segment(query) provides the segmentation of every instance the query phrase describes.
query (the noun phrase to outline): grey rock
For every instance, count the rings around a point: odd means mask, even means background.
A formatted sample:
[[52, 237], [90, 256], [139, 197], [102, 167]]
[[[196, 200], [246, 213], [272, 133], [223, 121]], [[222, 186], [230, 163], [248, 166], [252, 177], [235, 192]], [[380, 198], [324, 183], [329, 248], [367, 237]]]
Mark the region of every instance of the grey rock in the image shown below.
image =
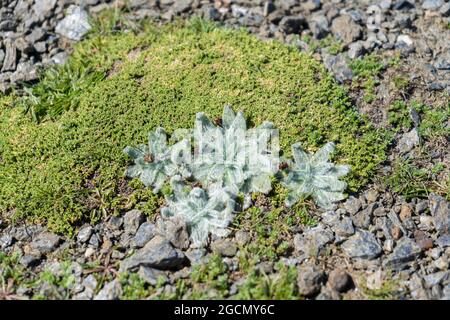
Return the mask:
[[33, 51], [33, 45], [34, 44], [30, 43], [22, 37], [18, 38], [17, 38], [14, 43], [16, 47], [16, 49], [23, 53], [21, 54], [30, 55]]
[[434, 220], [434, 225], [439, 235], [450, 234], [450, 205], [443, 197], [433, 194], [429, 195], [429, 205], [431, 214]]
[[371, 223], [372, 218], [374, 210], [378, 207], [378, 203], [373, 203], [369, 205], [364, 209], [365, 210], [360, 211], [353, 215], [352, 216], [352, 220], [355, 227], [360, 228], [364, 228], [364, 229], [368, 228]]
[[450, 16], [450, 2], [448, 2], [443, 5], [442, 6], [439, 11], [444, 17], [446, 17]]
[[445, 286], [444, 287], [442, 291], [443, 296], [442, 299], [443, 300], [450, 300], [450, 283]]
[[250, 241], [250, 234], [246, 231], [242, 230], [238, 230], [235, 235], [235, 239], [237, 243], [237, 244], [242, 246], [246, 244]]
[[156, 228], [154, 224], [149, 222], [144, 222], [139, 228], [136, 233], [136, 234], [133, 239], [133, 246], [138, 247], [142, 247], [150, 240], [155, 236], [156, 232]]
[[409, 1], [405, 0], [400, 0], [396, 2], [393, 7], [394, 10], [410, 10], [414, 8], [415, 7], [413, 3]]
[[436, 240], [436, 244], [440, 247], [443, 248], [450, 247], [450, 235], [448, 234], [446, 234], [441, 236]]
[[88, 241], [90, 238], [93, 232], [93, 230], [92, 226], [88, 225], [80, 229], [77, 235], [77, 238], [78, 242], [84, 243]]
[[141, 249], [128, 259], [122, 261], [120, 269], [123, 271], [135, 269], [140, 266], [146, 266], [164, 270], [165, 269], [171, 269], [179, 267], [185, 262], [185, 255], [180, 250], [173, 248], [169, 241], [158, 235], [151, 240]]
[[43, 231], [43, 228], [39, 226], [22, 226], [17, 228], [12, 231], [12, 233], [15, 239], [19, 241], [27, 241], [38, 234]]
[[303, 296], [310, 297], [320, 292], [321, 287], [324, 281], [324, 275], [323, 271], [322, 271], [317, 268], [313, 266], [305, 266], [307, 267], [302, 267], [298, 269], [297, 285], [298, 285], [299, 294]]
[[323, 15], [316, 15], [312, 17], [310, 22], [309, 23], [309, 27], [313, 33], [314, 37], [317, 39], [321, 39], [325, 37], [329, 34], [329, 24], [327, 18]]
[[193, 0], [177, 0], [172, 7], [173, 12], [176, 14], [180, 14], [190, 10], [191, 9], [192, 1]]
[[426, 290], [425, 291], [423, 280], [417, 273], [413, 273], [410, 280], [409, 281], [409, 287], [411, 294], [412, 298], [416, 300], [427, 300], [430, 298], [429, 297]]
[[122, 227], [123, 223], [123, 218], [121, 217], [113, 216], [112, 215], [106, 224], [109, 229], [114, 230], [118, 230]]
[[392, 224], [397, 227], [401, 230], [404, 235], [408, 234], [407, 230], [403, 227], [405, 226], [403, 225], [408, 226], [408, 221], [412, 221], [411, 219], [405, 220], [402, 223], [397, 215], [394, 211], [390, 210], [387, 215]]
[[409, 47], [413, 46], [414, 43], [410, 36], [403, 34], [397, 37], [396, 43], [402, 45], [402, 44]]
[[[130, 0], [128, 4], [129, 8], [134, 9], [139, 9], [143, 7], [152, 6], [156, 5], [157, 0]], [[94, 0], [98, 3], [100, 1]]]
[[145, 217], [140, 210], [136, 209], [129, 211], [124, 215], [124, 228], [126, 233], [131, 234], [135, 234], [137, 231], [140, 225], [145, 221]]
[[398, 143], [397, 147], [400, 153], [407, 153], [412, 150], [415, 146], [419, 145], [420, 141], [419, 133], [418, 132], [417, 128], [413, 128], [410, 132], [403, 134]]
[[320, 293], [315, 297], [315, 300], [340, 300], [341, 298], [339, 292], [337, 292], [337, 291], [325, 286], [322, 286]]
[[322, 54], [324, 64], [329, 71], [333, 73], [335, 77], [338, 82], [342, 83], [353, 78], [353, 72], [349, 67], [344, 55], [342, 54], [332, 55], [325, 53]]
[[442, 271], [427, 275], [426, 274], [423, 278], [427, 286], [431, 288], [432, 287], [436, 285], [440, 284], [447, 280], [449, 278], [450, 272], [448, 271]]
[[31, 61], [28, 61], [24, 62], [20, 62], [17, 66], [16, 71], [11, 75], [10, 79], [13, 83], [21, 81], [32, 81], [37, 79], [38, 78], [38, 74], [37, 69], [35, 65], [33, 65]]
[[442, 0], [425, 0], [422, 4], [422, 8], [428, 10], [438, 10], [444, 3], [444, 1]]
[[270, 13], [276, 10], [276, 8], [272, 1], [265, 1], [264, 3], [263, 12], [263, 16], [267, 17]]
[[344, 217], [340, 222], [333, 227], [333, 230], [337, 236], [344, 237], [348, 237], [354, 234], [355, 230], [352, 221], [349, 217]]
[[376, 219], [376, 225], [378, 229], [381, 229], [386, 239], [392, 239], [391, 231], [394, 226], [394, 225], [391, 220], [385, 217], [381, 217]]
[[35, 51], [39, 53], [45, 53], [47, 49], [47, 43], [45, 41], [42, 41], [34, 43], [34, 47], [33, 45]]
[[163, 284], [167, 283], [169, 279], [168, 278], [167, 276], [163, 271], [148, 267], [142, 266], [139, 269], [138, 274], [140, 277], [142, 279], [147, 283], [153, 286], [155, 286], [158, 284], [162, 285]]
[[90, 274], [83, 280], [82, 284], [86, 291], [87, 290], [94, 292], [98, 284], [98, 282], [95, 277], [94, 275]]
[[0, 70], [1, 68], [2, 67], [5, 56], [5, 54], [4, 50], [0, 48]]
[[78, 6], [71, 5], [67, 10], [66, 17], [57, 24], [55, 28], [55, 32], [69, 39], [77, 41], [81, 40], [84, 35], [91, 29], [91, 27], [88, 20], [88, 16], [87, 12]]
[[30, 247], [34, 249], [43, 254], [52, 252], [53, 251], [57, 248], [59, 244], [61, 239], [59, 236], [52, 233], [47, 232], [43, 232], [39, 234], [38, 234], [36, 238], [30, 243]]
[[307, 24], [305, 18], [302, 16], [284, 16], [279, 23], [279, 26], [280, 30], [287, 34], [297, 34], [301, 32], [306, 25]]
[[94, 298], [94, 300], [115, 300], [119, 299], [122, 294], [123, 291], [120, 283], [119, 280], [115, 279], [116, 280], [111, 281], [106, 284], [105, 285]]
[[428, 82], [427, 88], [432, 91], [438, 91], [442, 90], [447, 86], [443, 83], [439, 82], [430, 82], [429, 84]]
[[359, 24], [355, 23], [353, 19], [348, 15], [343, 15], [336, 18], [332, 21], [331, 28], [331, 32], [346, 45], [347, 45], [358, 40], [362, 37], [363, 31], [362, 27]]
[[67, 60], [68, 58], [68, 54], [65, 52], [60, 52], [52, 56], [51, 61], [52, 59], [52, 62], [58, 65], [64, 64]]
[[97, 233], [93, 233], [89, 240], [89, 245], [96, 249], [98, 249], [100, 246], [101, 242], [99, 237]]
[[48, 17], [52, 14], [52, 11], [56, 4], [57, 0], [36, 0], [34, 4], [32, 9], [34, 13], [38, 18], [41, 21]]
[[366, 51], [365, 47], [364, 46], [364, 42], [362, 41], [356, 41], [358, 42], [351, 43], [348, 47], [348, 53], [347, 53], [350, 59], [354, 59], [359, 57], [363, 55]]
[[13, 244], [14, 238], [9, 234], [5, 234], [1, 236], [0, 237], [0, 249], [4, 249], [8, 247]]
[[419, 257], [421, 253], [420, 247], [412, 240], [404, 237], [398, 241], [393, 253], [389, 255], [383, 263], [384, 266], [393, 269], [400, 270], [407, 266], [409, 262], [413, 261]]
[[175, 216], [168, 219], [162, 219], [158, 220], [157, 225], [157, 232], [161, 235], [165, 237], [175, 248], [183, 249], [187, 249], [189, 247], [190, 243], [188, 229], [185, 221], [180, 217]]
[[381, 9], [386, 10], [390, 9], [392, 5], [392, 0], [383, 0], [379, 1], [378, 5]]
[[31, 43], [34, 43], [44, 39], [46, 36], [46, 32], [44, 29], [40, 28], [36, 28], [32, 30], [32, 32], [28, 35], [26, 36], [26, 40]]
[[418, 214], [421, 214], [425, 212], [425, 211], [428, 207], [428, 202], [425, 200], [421, 200], [423, 201], [419, 201], [416, 205], [416, 210]]
[[208, 260], [208, 256], [205, 254], [207, 253], [205, 249], [201, 248], [195, 248], [186, 251], [185, 254], [189, 261], [190, 261], [191, 265], [200, 264], [206, 264]]
[[305, 254], [308, 256], [314, 257], [319, 255], [321, 251], [325, 248], [326, 244], [331, 243], [334, 239], [333, 232], [322, 225], [318, 225], [317, 227], [311, 228], [302, 234], [296, 234], [294, 237], [294, 247], [297, 252]]
[[357, 213], [361, 208], [362, 204], [359, 198], [353, 197], [355, 196], [350, 196], [346, 201], [344, 204], [344, 206], [347, 211], [348, 212], [353, 215]]
[[203, 19], [208, 20], [215, 21], [220, 19], [220, 14], [218, 10], [212, 6], [206, 6], [202, 8], [202, 15]]
[[27, 268], [36, 266], [40, 263], [41, 259], [41, 255], [31, 254], [25, 254], [19, 259], [19, 263], [23, 266]]
[[211, 247], [212, 251], [226, 257], [232, 257], [236, 255], [237, 249], [236, 244], [231, 241], [228, 239], [219, 239], [213, 242], [212, 241]]
[[346, 255], [352, 258], [369, 259], [373, 259], [377, 257], [381, 254], [382, 250], [375, 237], [372, 233], [362, 230], [357, 230], [356, 234], [352, 236], [346, 241], [341, 246], [343, 250]]
[[17, 58], [17, 54], [16, 47], [14, 43], [11, 39], [7, 38], [3, 40], [3, 42], [5, 49], [5, 56], [3, 61], [3, 65], [1, 70], [2, 72], [9, 71], [14, 71], [16, 68]]
[[331, 271], [328, 277], [328, 283], [332, 289], [337, 291], [338, 292], [344, 292], [348, 290], [352, 284], [352, 280], [349, 274], [343, 270], [336, 269]]

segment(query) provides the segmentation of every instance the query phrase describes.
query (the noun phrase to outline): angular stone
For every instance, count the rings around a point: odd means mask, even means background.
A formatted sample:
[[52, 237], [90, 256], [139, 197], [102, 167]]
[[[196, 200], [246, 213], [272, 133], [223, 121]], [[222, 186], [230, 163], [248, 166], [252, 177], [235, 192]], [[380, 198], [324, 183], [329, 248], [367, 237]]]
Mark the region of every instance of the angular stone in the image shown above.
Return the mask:
[[319, 255], [322, 250], [324, 249], [326, 244], [330, 243], [334, 240], [334, 236], [332, 231], [326, 228], [322, 225], [318, 225], [317, 227], [311, 228], [307, 230], [304, 234], [296, 234], [294, 237], [294, 247], [297, 252], [306, 254], [308, 256], [314, 257]]
[[93, 230], [92, 226], [88, 225], [79, 230], [77, 237], [78, 242], [84, 243], [88, 241], [90, 238], [93, 232]]
[[344, 206], [348, 213], [349, 213], [352, 215], [356, 214], [361, 208], [362, 205], [360, 199], [353, 196], [350, 196], [346, 201], [344, 204]]
[[29, 267], [33, 267], [39, 264], [41, 260], [41, 255], [31, 254], [25, 254], [19, 259], [19, 263], [25, 267], [27, 268]]
[[324, 64], [329, 71], [333, 73], [336, 79], [340, 83], [342, 83], [353, 78], [353, 72], [349, 67], [346, 58], [344, 54], [332, 55], [325, 53], [322, 54]]
[[428, 10], [438, 10], [444, 3], [444, 1], [442, 0], [424, 0], [422, 4], [422, 8]]
[[301, 32], [306, 25], [306, 20], [303, 16], [299, 15], [301, 16], [287, 16], [283, 17], [279, 23], [279, 26], [280, 30], [287, 34], [297, 34]]
[[383, 265], [393, 269], [400, 270], [407, 266], [409, 262], [413, 261], [419, 257], [421, 253], [421, 248], [412, 240], [405, 237], [398, 241], [396, 246], [392, 254], [391, 254], [384, 260]]
[[377, 257], [381, 254], [382, 250], [375, 237], [372, 233], [362, 230], [357, 230], [356, 234], [351, 237], [346, 241], [341, 246], [343, 250], [346, 255], [352, 258], [373, 259]]
[[0, 237], [0, 249], [4, 249], [8, 247], [13, 244], [14, 238], [9, 234], [5, 234], [1, 236]]
[[419, 230], [415, 230], [417, 231], [414, 231], [414, 236], [415, 240], [419, 247], [423, 250], [427, 250], [433, 248], [434, 244], [433, 245], [433, 240], [424, 232]]
[[16, 47], [14, 43], [11, 39], [7, 38], [3, 40], [3, 41], [5, 49], [5, 56], [3, 61], [3, 65], [1, 70], [2, 72], [9, 71], [13, 71], [16, 69], [17, 57]]
[[450, 247], [450, 234], [446, 234], [441, 236], [436, 240], [436, 242], [439, 247], [443, 248]]
[[132, 245], [135, 247], [142, 247], [150, 240], [155, 236], [156, 232], [156, 228], [154, 224], [150, 222], [144, 222], [139, 228], [134, 238], [133, 237]]
[[40, 21], [42, 21], [46, 18], [50, 16], [52, 13], [53, 8], [54, 8], [57, 1], [58, 0], [35, 0], [33, 7], [34, 14], [37, 16]]
[[139, 277], [149, 284], [156, 287], [157, 283], [161, 285], [167, 283], [169, 279], [168, 278], [167, 276], [163, 271], [148, 267], [142, 266], [139, 269], [138, 273]]
[[34, 43], [44, 39], [46, 36], [46, 31], [41, 28], [36, 28], [32, 30], [32, 32], [28, 35], [26, 36], [26, 40], [31, 43]]
[[305, 266], [307, 267], [302, 267], [298, 269], [297, 285], [298, 285], [299, 294], [303, 296], [308, 297], [312, 296], [320, 292], [321, 287], [324, 281], [324, 275], [323, 271], [322, 271], [317, 268], [313, 266]]
[[445, 281], [449, 278], [450, 272], [448, 271], [442, 271], [427, 275], [426, 274], [423, 278], [428, 287], [432, 287], [441, 283]]
[[34, 249], [43, 254], [48, 253], [49, 253], [55, 250], [59, 244], [61, 240], [59, 236], [48, 232], [43, 232], [39, 234], [38, 234], [36, 238], [30, 243], [30, 248]]
[[94, 300], [115, 300], [119, 299], [123, 292], [122, 287], [119, 281], [120, 280], [115, 279], [104, 286], [95, 297]]
[[446, 201], [443, 197], [433, 194], [429, 195], [429, 204], [431, 214], [434, 219], [434, 225], [439, 235], [450, 234], [450, 203]]
[[363, 55], [366, 51], [365, 47], [364, 46], [364, 42], [362, 41], [356, 41], [356, 42], [349, 44], [349, 46], [348, 55], [350, 59], [354, 59], [359, 57]]
[[416, 146], [420, 143], [420, 139], [419, 134], [417, 128], [413, 128], [410, 132], [403, 134], [403, 135], [400, 139], [397, 147], [400, 153], [406, 153], [410, 151]]
[[186, 12], [190, 10], [192, 5], [192, 0], [177, 0], [172, 7], [173, 12], [176, 14], [180, 14]]
[[180, 250], [173, 248], [173, 247], [168, 240], [161, 236], [157, 235], [145, 245], [142, 249], [138, 250], [135, 254], [121, 263], [120, 271], [125, 271], [135, 269], [141, 266], [145, 266], [163, 270], [176, 268], [181, 266], [185, 261], [185, 255]]
[[66, 17], [57, 24], [55, 28], [55, 32], [69, 39], [77, 41], [81, 40], [84, 35], [91, 29], [91, 27], [88, 20], [88, 16], [87, 12], [78, 6], [71, 5], [67, 10]]
[[212, 251], [226, 257], [232, 257], [236, 255], [237, 249], [236, 244], [231, 241], [227, 239], [218, 239], [211, 244], [211, 247]]
[[140, 225], [145, 221], [145, 217], [140, 210], [136, 209], [129, 211], [124, 215], [124, 228], [126, 233], [131, 234], [135, 234], [137, 231]]
[[165, 237], [175, 248], [183, 249], [187, 249], [189, 247], [190, 243], [188, 229], [186, 223], [182, 218], [178, 217], [172, 217], [169, 219], [162, 219], [158, 220], [157, 227], [157, 232], [161, 235]]
[[335, 232], [337, 236], [344, 237], [348, 237], [354, 234], [355, 230], [352, 221], [349, 217], [344, 217], [342, 220], [333, 227], [333, 231]]
[[346, 45], [347, 45], [360, 39], [362, 36], [363, 29], [359, 24], [355, 23], [353, 19], [348, 15], [341, 15], [333, 20], [331, 25], [331, 29], [332, 33]]
[[348, 273], [343, 270], [336, 269], [331, 271], [328, 277], [328, 283], [332, 289], [336, 290], [338, 292], [344, 292], [348, 290], [352, 284], [352, 280]]

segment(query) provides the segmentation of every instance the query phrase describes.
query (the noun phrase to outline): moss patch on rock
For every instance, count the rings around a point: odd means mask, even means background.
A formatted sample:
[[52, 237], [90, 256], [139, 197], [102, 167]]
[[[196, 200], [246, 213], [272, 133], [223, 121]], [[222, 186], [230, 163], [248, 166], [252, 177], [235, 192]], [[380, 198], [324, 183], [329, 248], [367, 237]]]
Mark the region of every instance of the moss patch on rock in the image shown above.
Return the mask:
[[220, 115], [225, 103], [243, 111], [252, 124], [257, 125], [266, 120], [273, 121], [280, 130], [281, 148], [289, 153], [291, 144], [299, 141], [312, 152], [328, 141], [334, 141], [337, 146], [335, 161], [351, 165], [353, 170], [347, 178], [350, 190], [356, 190], [370, 179], [376, 166], [385, 159], [387, 140], [353, 109], [346, 93], [326, 72], [322, 65], [296, 49], [277, 42], [263, 42], [243, 31], [236, 31], [220, 28], [199, 28], [197, 24], [183, 25], [179, 23], [161, 27], [148, 27], [145, 32], [137, 36], [129, 33], [104, 37], [93, 37], [77, 45], [71, 64], [83, 60], [87, 69], [104, 72], [104, 77], [77, 94], [77, 105], [52, 120], [35, 123], [20, 109], [3, 104], [0, 109], [0, 213], [47, 223], [54, 231], [70, 233], [76, 224], [131, 207], [134, 203], [151, 199], [152, 203], [158, 202], [147, 193], [141, 191], [137, 197], [123, 190], [123, 177], [128, 159], [122, 152], [124, 146], [145, 143], [148, 132], [158, 126], [163, 126], [170, 133], [179, 128], [192, 128], [196, 113], [202, 111], [213, 117]]

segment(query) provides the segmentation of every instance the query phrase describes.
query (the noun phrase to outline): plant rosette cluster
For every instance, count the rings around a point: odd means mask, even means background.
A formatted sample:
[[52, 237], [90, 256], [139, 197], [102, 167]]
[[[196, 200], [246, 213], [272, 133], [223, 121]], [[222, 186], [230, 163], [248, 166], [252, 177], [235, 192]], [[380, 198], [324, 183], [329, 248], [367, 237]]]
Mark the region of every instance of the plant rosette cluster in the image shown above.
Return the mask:
[[171, 193], [166, 195], [167, 205], [161, 209], [162, 220], [177, 217], [185, 222], [194, 246], [201, 247], [207, 243], [209, 234], [221, 237], [228, 235], [228, 226], [231, 222], [236, 211], [236, 200], [239, 195], [244, 195], [244, 208], [251, 206], [251, 194], [256, 193], [270, 193], [272, 178], [278, 178], [289, 191], [284, 203], [289, 208], [302, 199], [311, 196], [322, 209], [330, 209], [336, 201], [344, 199], [344, 194], [347, 184], [338, 179], [349, 172], [349, 166], [332, 164], [329, 158], [335, 147], [333, 143], [328, 143], [314, 154], [308, 154], [302, 150], [299, 143], [292, 145], [293, 160], [287, 159], [280, 162], [278, 132], [272, 122], [266, 122], [255, 128], [247, 129], [246, 120], [242, 112], [235, 113], [229, 106], [225, 106], [222, 117], [212, 121], [203, 113], [197, 113], [194, 129], [173, 135], [183, 137], [170, 147], [167, 143], [167, 135], [163, 127], [149, 133], [148, 145], [140, 145], [136, 147], [127, 147], [123, 150], [134, 160], [134, 164], [126, 169], [126, 177], [139, 178], [146, 187], [152, 187], [154, 193], [159, 193], [164, 184], [170, 181]]

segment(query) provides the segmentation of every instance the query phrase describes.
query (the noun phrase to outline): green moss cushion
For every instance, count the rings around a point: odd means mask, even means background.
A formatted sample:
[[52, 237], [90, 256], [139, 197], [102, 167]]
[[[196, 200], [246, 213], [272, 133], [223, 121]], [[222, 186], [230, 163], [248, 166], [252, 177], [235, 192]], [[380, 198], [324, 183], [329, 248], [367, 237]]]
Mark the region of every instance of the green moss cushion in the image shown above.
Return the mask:
[[196, 112], [205, 111], [211, 118], [220, 115], [225, 104], [229, 104], [236, 110], [241, 109], [252, 124], [257, 125], [266, 120], [273, 121], [280, 130], [281, 146], [286, 153], [290, 153], [290, 145], [298, 141], [312, 152], [330, 140], [338, 145], [334, 161], [351, 165], [352, 171], [347, 178], [350, 190], [356, 190], [367, 182], [380, 162], [384, 160], [385, 140], [352, 108], [344, 90], [326, 73], [323, 67], [309, 56], [277, 42], [263, 42], [245, 32], [217, 28], [205, 31], [190, 27], [172, 25], [158, 29], [153, 27], [140, 37], [126, 34], [100, 38], [96, 37], [79, 44], [72, 59], [84, 59], [95, 69], [104, 71], [108, 75], [80, 93], [78, 108], [64, 112], [57, 120], [34, 124], [18, 110], [3, 106], [0, 113], [0, 211], [47, 223], [55, 231], [70, 232], [77, 223], [102, 214], [109, 214], [130, 204], [121, 189], [123, 176], [128, 160], [122, 151], [125, 146], [145, 143], [148, 132], [158, 126], [164, 126], [169, 133], [178, 128], [192, 128]]

